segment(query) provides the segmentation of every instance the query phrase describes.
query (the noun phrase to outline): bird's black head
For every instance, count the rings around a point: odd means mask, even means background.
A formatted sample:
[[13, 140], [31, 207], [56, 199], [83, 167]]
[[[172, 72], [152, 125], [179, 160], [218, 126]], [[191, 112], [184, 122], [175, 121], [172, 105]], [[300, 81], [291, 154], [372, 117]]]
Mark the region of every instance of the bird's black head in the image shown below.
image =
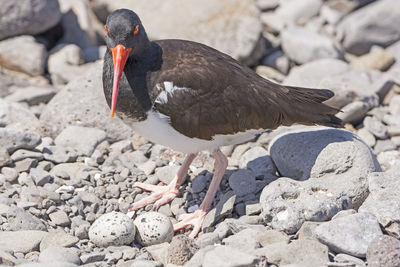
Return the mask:
[[130, 56], [139, 55], [148, 48], [150, 44], [144, 28], [139, 18], [135, 12], [127, 9], [118, 9], [110, 14], [107, 18], [105, 28], [106, 35], [105, 38], [106, 43], [112, 54], [114, 69], [113, 90], [111, 108], [111, 116], [115, 115], [114, 114], [118, 93], [119, 83], [125, 65], [127, 60]]

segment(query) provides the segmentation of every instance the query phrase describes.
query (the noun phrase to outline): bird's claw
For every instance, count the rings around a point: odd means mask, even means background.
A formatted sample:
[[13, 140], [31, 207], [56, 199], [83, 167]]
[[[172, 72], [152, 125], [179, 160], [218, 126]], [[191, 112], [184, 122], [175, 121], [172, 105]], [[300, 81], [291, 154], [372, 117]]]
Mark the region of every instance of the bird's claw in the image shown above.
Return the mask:
[[207, 212], [201, 209], [197, 209], [194, 213], [184, 214], [181, 215], [178, 220], [179, 222], [174, 225], [174, 231], [177, 231], [186, 227], [190, 225], [193, 225], [193, 229], [190, 235], [188, 235], [192, 238], [195, 238], [201, 230], [203, 222], [206, 216]]

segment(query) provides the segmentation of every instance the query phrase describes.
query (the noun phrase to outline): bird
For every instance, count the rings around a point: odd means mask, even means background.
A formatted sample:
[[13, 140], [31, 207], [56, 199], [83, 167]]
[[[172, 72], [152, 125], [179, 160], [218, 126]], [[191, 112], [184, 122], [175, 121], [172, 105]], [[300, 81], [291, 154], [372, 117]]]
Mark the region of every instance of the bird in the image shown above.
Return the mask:
[[325, 89], [313, 89], [280, 85], [260, 76], [228, 55], [206, 45], [186, 40], [171, 39], [150, 41], [139, 17], [134, 11], [127, 9], [118, 9], [109, 14], [104, 25], [107, 49], [104, 57], [103, 72], [103, 84], [104, 94], [112, 116], [117, 116], [135, 132], [152, 142], [157, 143], [186, 154], [185, 158], [173, 181], [167, 185], [155, 185], [136, 182], [133, 186], [153, 193], [131, 205], [130, 210], [136, 210], [152, 204], [155, 209], [173, 200], [179, 193], [179, 189], [184, 181], [191, 163], [200, 151], [209, 151], [214, 157], [214, 173], [207, 192], [199, 208], [192, 213], [183, 214], [174, 226], [175, 231], [192, 226], [191, 237], [196, 237], [201, 230], [204, 219], [211, 206], [228, 164], [227, 158], [220, 150], [221, 146], [240, 144], [253, 139], [264, 131], [276, 129], [280, 125], [288, 126], [293, 124], [320, 125], [331, 127], [342, 127], [342, 121], [334, 115], [339, 111], [323, 102], [334, 96], [332, 91]]

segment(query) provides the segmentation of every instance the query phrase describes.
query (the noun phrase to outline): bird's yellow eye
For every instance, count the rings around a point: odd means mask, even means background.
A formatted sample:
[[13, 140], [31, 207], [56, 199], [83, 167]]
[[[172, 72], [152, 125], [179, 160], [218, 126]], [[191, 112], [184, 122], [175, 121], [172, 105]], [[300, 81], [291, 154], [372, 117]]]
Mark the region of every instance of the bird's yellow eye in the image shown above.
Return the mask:
[[108, 36], [108, 30], [105, 24], [104, 27], [106, 36], [107, 34]]
[[133, 34], [136, 35], [138, 34], [139, 30], [139, 25], [137, 25], [133, 30]]

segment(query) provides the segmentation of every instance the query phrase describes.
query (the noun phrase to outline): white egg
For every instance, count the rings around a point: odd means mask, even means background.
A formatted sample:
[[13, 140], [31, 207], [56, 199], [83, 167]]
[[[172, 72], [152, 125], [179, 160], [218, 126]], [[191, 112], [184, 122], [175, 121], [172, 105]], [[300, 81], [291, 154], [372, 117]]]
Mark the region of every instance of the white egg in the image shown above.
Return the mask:
[[142, 214], [135, 219], [134, 224], [137, 230], [136, 241], [143, 246], [148, 246], [158, 244], [165, 242], [170, 242], [174, 234], [173, 227], [172, 223], [168, 217], [160, 213], [156, 212], [148, 212], [143, 214]]
[[105, 214], [98, 218], [92, 225], [89, 230], [89, 238], [92, 242], [98, 246], [106, 247], [109, 246], [115, 246], [128, 245], [134, 240], [135, 236], [135, 228], [132, 219], [127, 216], [126, 214], [118, 212], [110, 212], [112, 213]]

